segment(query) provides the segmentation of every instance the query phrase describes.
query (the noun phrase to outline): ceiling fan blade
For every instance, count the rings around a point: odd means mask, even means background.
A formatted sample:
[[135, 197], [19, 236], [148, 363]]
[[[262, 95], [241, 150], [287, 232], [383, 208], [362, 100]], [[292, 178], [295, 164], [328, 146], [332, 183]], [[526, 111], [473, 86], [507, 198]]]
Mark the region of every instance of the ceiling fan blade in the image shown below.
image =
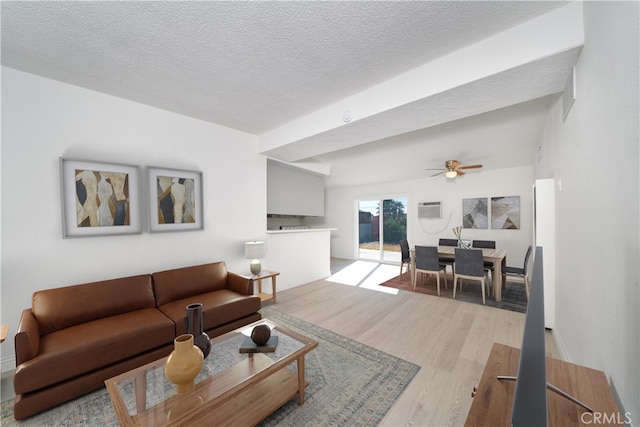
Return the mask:
[[447, 171], [442, 170], [442, 171], [432, 175], [430, 176], [433, 177], [444, 174]]
[[457, 176], [460, 176], [465, 175], [465, 172], [464, 172], [459, 168], [456, 170]]
[[481, 168], [484, 166], [481, 164], [476, 164], [474, 165], [461, 166], [457, 169], [472, 169]]

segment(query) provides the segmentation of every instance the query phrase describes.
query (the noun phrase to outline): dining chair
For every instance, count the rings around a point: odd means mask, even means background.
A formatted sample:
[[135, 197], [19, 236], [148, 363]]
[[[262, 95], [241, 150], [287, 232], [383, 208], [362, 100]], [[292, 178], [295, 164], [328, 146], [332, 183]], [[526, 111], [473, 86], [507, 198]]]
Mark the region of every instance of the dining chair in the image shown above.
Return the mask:
[[506, 277], [509, 276], [522, 278], [524, 282], [526, 297], [529, 301], [529, 292], [530, 290], [529, 285], [529, 281], [527, 271], [528, 262], [530, 258], [532, 251], [532, 246], [529, 246], [525, 255], [524, 259], [523, 268], [516, 267], [512, 267], [508, 266], [502, 268], [503, 283], [507, 284], [506, 283]]
[[410, 272], [411, 261], [408, 241], [405, 239], [403, 239], [399, 241], [399, 242], [401, 250], [401, 257], [400, 274], [400, 278], [402, 278], [404, 264], [407, 264], [407, 272]]
[[[473, 249], [466, 249], [456, 248], [455, 251], [454, 278], [453, 297], [455, 300], [456, 292], [456, 286], [459, 279], [477, 280], [481, 282], [481, 285], [483, 304], [486, 304], [485, 295], [485, 273], [482, 250]], [[460, 281], [460, 291], [462, 291], [462, 284]]]
[[496, 241], [490, 240], [473, 240], [472, 243], [472, 247], [475, 248], [484, 248], [495, 249], [496, 247]]
[[439, 263], [438, 252], [437, 247], [431, 246], [415, 246], [415, 268], [416, 280], [414, 281], [413, 290], [415, 291], [418, 273], [435, 274], [437, 279], [437, 288], [438, 296], [440, 296], [440, 272], [443, 272], [444, 276], [445, 288], [448, 288], [446, 274], [446, 265]]
[[450, 239], [442, 238], [440, 239], [439, 240], [439, 246], [450, 246], [457, 247], [458, 245], [458, 240], [456, 239]]
[[[491, 249], [496, 249], [496, 241], [490, 240], [472, 240], [472, 248]], [[493, 274], [494, 264], [490, 261], [484, 261], [484, 268], [486, 272], [491, 274], [492, 286], [494, 281]]]
[[[444, 246], [457, 247], [458, 245], [458, 240], [454, 239], [440, 238], [439, 241], [439, 246]], [[445, 265], [446, 266], [451, 266], [453, 272], [453, 265], [454, 261], [452, 258], [440, 257], [439, 260], [440, 263]], [[446, 274], [446, 269], [445, 272]]]

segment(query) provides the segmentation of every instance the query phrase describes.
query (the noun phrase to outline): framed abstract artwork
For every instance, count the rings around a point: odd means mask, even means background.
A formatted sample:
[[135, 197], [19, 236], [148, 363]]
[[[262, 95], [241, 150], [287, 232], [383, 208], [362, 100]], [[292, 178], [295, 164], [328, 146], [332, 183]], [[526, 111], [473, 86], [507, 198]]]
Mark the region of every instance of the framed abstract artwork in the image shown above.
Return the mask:
[[462, 217], [463, 228], [482, 229], [488, 229], [488, 198], [471, 198], [469, 199], [463, 199], [462, 204], [463, 219]]
[[202, 172], [154, 167], [148, 167], [149, 220], [149, 232], [200, 230], [204, 228], [203, 207]]
[[62, 209], [62, 223], [63, 237], [84, 237], [110, 235], [137, 234], [141, 233], [139, 167], [134, 165], [90, 161], [66, 158], [60, 158], [60, 166]]
[[505, 197], [491, 197], [491, 229], [520, 229], [520, 196], [509, 196]]

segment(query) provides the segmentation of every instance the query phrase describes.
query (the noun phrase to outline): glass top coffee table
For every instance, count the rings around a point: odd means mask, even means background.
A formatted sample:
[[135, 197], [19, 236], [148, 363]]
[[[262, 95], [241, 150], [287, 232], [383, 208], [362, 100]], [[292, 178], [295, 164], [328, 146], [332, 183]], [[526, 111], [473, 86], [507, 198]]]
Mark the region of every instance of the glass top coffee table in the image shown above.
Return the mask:
[[[304, 390], [307, 384], [305, 377], [305, 355], [319, 345], [316, 341], [264, 319], [212, 339], [212, 348], [196, 381], [194, 390], [180, 395], [176, 394], [175, 385], [169, 382], [164, 375], [164, 358], [104, 381], [120, 424], [124, 426], [201, 425], [255, 425], [298, 394], [299, 405], [305, 403]], [[250, 336], [252, 328], [260, 324], [268, 324], [272, 329], [272, 335], [278, 335], [277, 351], [270, 353], [240, 353], [239, 349], [246, 336]]]

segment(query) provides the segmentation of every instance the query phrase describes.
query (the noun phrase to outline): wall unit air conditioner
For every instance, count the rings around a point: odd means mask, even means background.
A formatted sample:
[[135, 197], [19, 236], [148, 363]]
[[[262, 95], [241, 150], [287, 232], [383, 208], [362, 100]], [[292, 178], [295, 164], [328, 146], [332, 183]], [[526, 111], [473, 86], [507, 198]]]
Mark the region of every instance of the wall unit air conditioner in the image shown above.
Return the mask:
[[418, 202], [418, 218], [423, 219], [442, 219], [441, 202]]

